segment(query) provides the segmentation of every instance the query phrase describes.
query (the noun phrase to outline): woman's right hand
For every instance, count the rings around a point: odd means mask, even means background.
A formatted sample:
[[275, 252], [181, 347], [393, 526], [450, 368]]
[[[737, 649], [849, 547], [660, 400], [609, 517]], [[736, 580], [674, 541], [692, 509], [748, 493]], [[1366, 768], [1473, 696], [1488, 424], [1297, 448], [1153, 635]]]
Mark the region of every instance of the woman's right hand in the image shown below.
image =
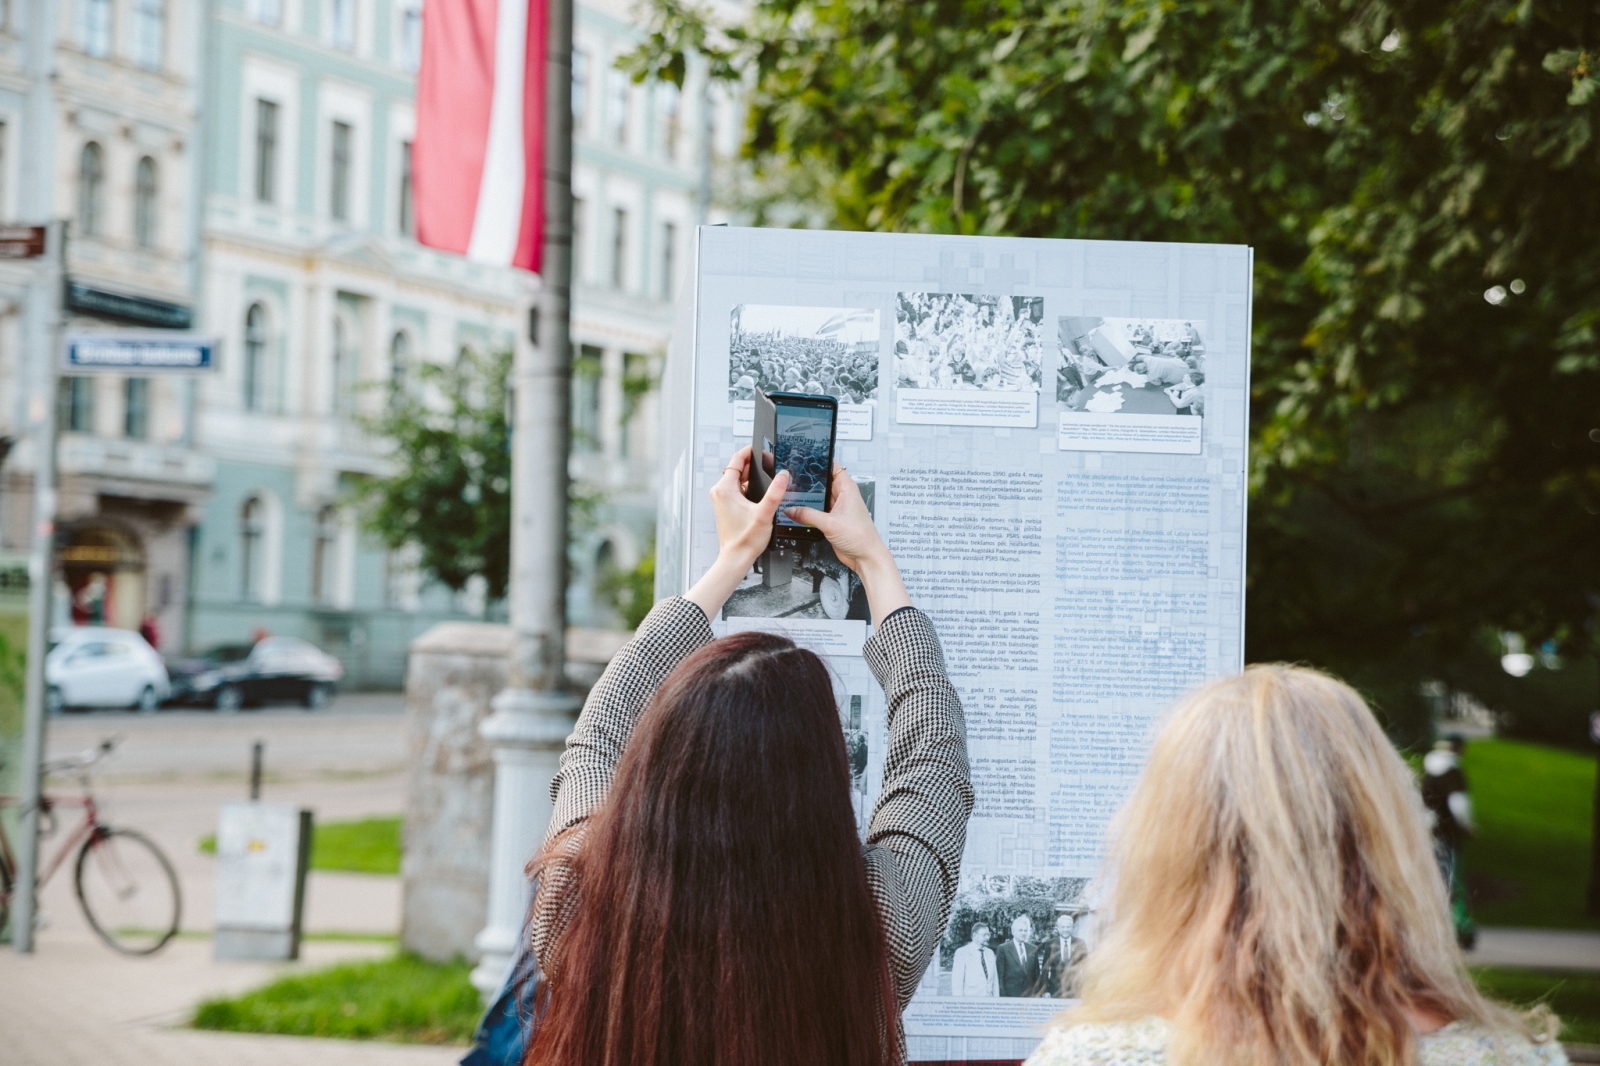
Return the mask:
[[826, 512], [807, 507], [790, 507], [786, 512], [792, 520], [815, 527], [827, 538], [839, 560], [857, 574], [866, 590], [873, 619], [880, 621], [894, 611], [911, 603], [896, 563], [879, 533], [857, 485], [841, 465], [835, 463], [832, 480], [833, 507]]

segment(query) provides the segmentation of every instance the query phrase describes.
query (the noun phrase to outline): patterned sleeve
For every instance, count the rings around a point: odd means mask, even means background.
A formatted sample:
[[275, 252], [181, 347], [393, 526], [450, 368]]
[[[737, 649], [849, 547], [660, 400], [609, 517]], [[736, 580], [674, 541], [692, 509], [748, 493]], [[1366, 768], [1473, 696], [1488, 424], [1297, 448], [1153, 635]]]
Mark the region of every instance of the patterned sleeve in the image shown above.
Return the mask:
[[863, 648], [863, 656], [885, 691], [888, 714], [888, 743], [882, 789], [869, 825], [866, 850], [868, 880], [884, 921], [891, 973], [902, 1009], [910, 1000], [943, 933], [956, 887], [974, 795], [970, 782], [963, 711], [955, 689], [948, 680], [938, 638], [927, 616], [914, 609], [892, 613]]
[[531, 918], [532, 945], [546, 973], [555, 970], [555, 947], [577, 907], [577, 890], [570, 873], [570, 861], [580, 847], [586, 819], [605, 797], [624, 749], [637, 722], [659, 685], [684, 659], [714, 638], [703, 609], [688, 599], [673, 597], [656, 605], [637, 630], [636, 636], [617, 652], [592, 690], [563, 752], [551, 788], [553, 809], [545, 844], [564, 833], [565, 837], [544, 863]]

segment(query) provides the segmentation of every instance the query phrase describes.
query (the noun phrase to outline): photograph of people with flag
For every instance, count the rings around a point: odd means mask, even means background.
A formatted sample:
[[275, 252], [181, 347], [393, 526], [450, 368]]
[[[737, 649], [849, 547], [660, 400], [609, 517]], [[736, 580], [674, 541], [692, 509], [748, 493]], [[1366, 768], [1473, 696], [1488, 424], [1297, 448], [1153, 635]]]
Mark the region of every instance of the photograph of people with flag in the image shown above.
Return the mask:
[[877, 402], [879, 367], [879, 312], [870, 309], [740, 304], [731, 312], [729, 356], [729, 399], [735, 401], [753, 399], [755, 390], [832, 396], [842, 404], [864, 405]]

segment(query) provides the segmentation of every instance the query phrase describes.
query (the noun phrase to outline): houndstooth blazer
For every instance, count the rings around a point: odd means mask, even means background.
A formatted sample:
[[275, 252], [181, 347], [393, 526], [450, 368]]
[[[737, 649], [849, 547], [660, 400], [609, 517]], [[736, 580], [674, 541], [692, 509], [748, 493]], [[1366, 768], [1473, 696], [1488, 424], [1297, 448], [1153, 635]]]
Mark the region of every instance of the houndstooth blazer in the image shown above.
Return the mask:
[[[881, 794], [875, 806], [864, 847], [868, 884], [884, 925], [891, 975], [902, 1010], [908, 1003], [942, 935], [956, 889], [968, 818], [974, 802], [968, 767], [964, 716], [957, 694], [947, 677], [939, 641], [927, 617], [911, 607], [892, 613], [865, 644], [862, 653], [887, 697], [889, 739]], [[560, 939], [578, 905], [579, 890], [560, 854], [573, 855], [580, 848], [584, 822], [604, 798], [634, 726], [660, 683], [690, 654], [713, 639], [712, 630], [700, 606], [677, 596], [655, 606], [632, 640], [619, 651], [593, 689], [562, 756], [551, 789], [554, 809], [546, 842], [574, 829], [543, 869], [531, 919], [532, 945], [546, 974], [559, 972]]]

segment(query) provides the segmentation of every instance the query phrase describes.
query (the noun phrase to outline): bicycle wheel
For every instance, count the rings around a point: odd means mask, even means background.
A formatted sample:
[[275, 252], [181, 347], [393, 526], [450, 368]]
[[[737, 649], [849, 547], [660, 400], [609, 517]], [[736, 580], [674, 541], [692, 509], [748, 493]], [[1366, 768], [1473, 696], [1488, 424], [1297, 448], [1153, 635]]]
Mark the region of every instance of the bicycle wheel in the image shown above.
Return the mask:
[[13, 888], [14, 879], [10, 864], [6, 858], [4, 852], [0, 852], [0, 934], [6, 933]]
[[97, 826], [76, 857], [75, 888], [84, 913], [94, 931], [114, 949], [130, 955], [148, 955], [162, 948], [178, 931], [182, 901], [177, 878], [168, 860], [149, 839], [134, 830]]

